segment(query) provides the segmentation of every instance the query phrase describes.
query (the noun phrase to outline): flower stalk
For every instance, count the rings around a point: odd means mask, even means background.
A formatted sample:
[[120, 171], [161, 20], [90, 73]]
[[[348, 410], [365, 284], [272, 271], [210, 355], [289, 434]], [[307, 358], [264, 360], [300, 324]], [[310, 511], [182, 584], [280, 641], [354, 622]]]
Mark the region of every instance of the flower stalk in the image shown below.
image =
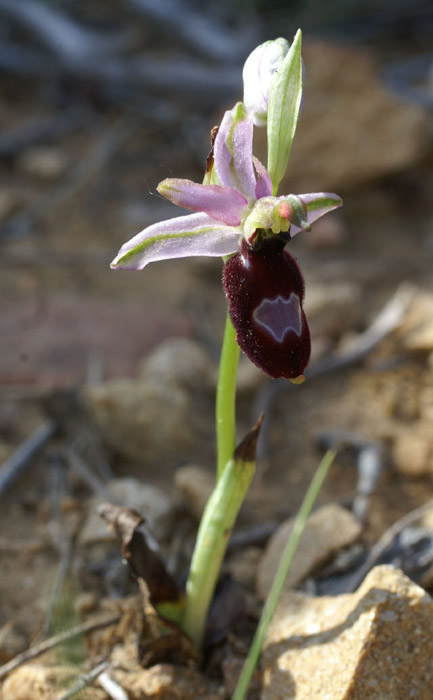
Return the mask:
[[236, 382], [240, 351], [239, 346], [236, 342], [234, 329], [228, 314], [227, 314], [220, 361], [216, 397], [216, 429], [217, 451], [217, 482], [221, 477], [225, 467], [232, 458], [236, 443]]

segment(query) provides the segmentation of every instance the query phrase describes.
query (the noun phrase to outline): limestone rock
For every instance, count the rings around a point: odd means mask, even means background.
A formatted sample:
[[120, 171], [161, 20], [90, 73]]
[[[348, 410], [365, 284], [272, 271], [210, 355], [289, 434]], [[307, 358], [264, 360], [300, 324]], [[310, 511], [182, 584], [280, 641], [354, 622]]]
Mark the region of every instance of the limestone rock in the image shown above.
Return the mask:
[[419, 422], [414, 425], [400, 425], [393, 442], [393, 457], [394, 463], [399, 472], [410, 477], [416, 477], [426, 475], [433, 475], [433, 437], [430, 423]]
[[[3, 685], [3, 700], [55, 700], [78, 681], [79, 669], [74, 666], [44, 666], [40, 664], [27, 664], [16, 669], [6, 680]], [[108, 700], [108, 696], [101, 688], [87, 687], [80, 692], [81, 700]]]
[[[298, 549], [295, 555], [292, 566], [286, 581], [286, 589], [296, 587], [312, 570], [331, 557], [333, 553], [349, 545], [356, 540], [360, 533], [361, 527], [350, 512], [336, 504], [328, 504], [316, 510], [309, 518]], [[282, 552], [293, 527], [295, 519], [291, 518], [283, 523], [270, 539], [259, 565], [257, 579], [257, 587], [258, 595], [264, 599], [268, 595], [281, 558]]]
[[[306, 68], [305, 93], [305, 108], [300, 118], [290, 158], [287, 180], [281, 187], [281, 192], [346, 191], [390, 173], [402, 170], [422, 159], [430, 146], [430, 118], [426, 110], [403, 101], [382, 83], [380, 77], [380, 69], [371, 52], [353, 47], [306, 39], [303, 45], [303, 57]], [[266, 132], [258, 130], [258, 137], [265, 142]]]
[[323, 284], [313, 283], [308, 285], [304, 307], [312, 333], [319, 332], [339, 336], [345, 332], [353, 329], [359, 316], [361, 306], [362, 291], [360, 285], [352, 282], [334, 283]]
[[170, 522], [171, 510], [171, 499], [165, 492], [153, 485], [142, 483], [132, 478], [119, 478], [107, 483], [107, 496], [95, 495], [89, 503], [89, 515], [80, 534], [80, 544], [85, 545], [103, 541], [117, 541], [117, 535], [108, 528], [105, 522], [96, 512], [97, 506], [102, 502], [108, 500], [114, 504], [119, 505], [136, 510], [145, 517], [147, 527], [158, 541], [163, 540]]
[[200, 673], [194, 669], [162, 663], [147, 669], [140, 668], [124, 670], [120, 668], [113, 671], [113, 676], [131, 700], [181, 700], [221, 700], [222, 697]]
[[141, 367], [141, 378], [146, 381], [151, 380], [195, 390], [202, 388], [212, 389], [215, 382], [215, 366], [200, 344], [190, 338], [172, 338], [157, 346], [144, 360]]
[[433, 613], [433, 600], [400, 571], [388, 566], [380, 566], [372, 570], [356, 593], [331, 597], [312, 598], [291, 591], [282, 597], [266, 640], [263, 658], [264, 676], [263, 700], [383, 700], [406, 700], [410, 698], [429, 700], [433, 699], [433, 638], [431, 622]]
[[403, 346], [408, 350], [414, 352], [431, 352], [433, 349], [433, 294], [425, 292], [418, 292], [413, 298], [398, 333], [401, 338]]
[[192, 515], [198, 520], [201, 518], [203, 511], [215, 485], [215, 475], [204, 469], [195, 465], [188, 465], [180, 468], [176, 471], [174, 479], [176, 492], [175, 496], [189, 512]]
[[123, 456], [146, 465], [166, 464], [181, 461], [192, 457], [213, 427], [207, 417], [212, 415], [211, 409], [203, 396], [200, 400], [185, 388], [155, 377], [143, 381], [124, 379], [114, 379], [99, 385], [89, 386], [85, 389], [86, 402], [108, 446]]
[[19, 205], [19, 199], [16, 193], [12, 189], [8, 189], [4, 188], [0, 194], [0, 222], [6, 221], [17, 209]]
[[247, 395], [251, 395], [258, 391], [267, 381], [267, 375], [256, 367], [254, 364], [241, 353], [241, 355], [238, 369], [237, 382], [237, 392], [239, 396]]
[[56, 147], [48, 146], [32, 146], [23, 151], [19, 157], [17, 165], [23, 173], [46, 180], [55, 180], [63, 175], [67, 169], [69, 164], [69, 160], [66, 154]]
[[262, 551], [260, 547], [252, 546], [236, 549], [231, 556], [229, 556], [225, 566], [235, 581], [239, 583], [245, 588], [249, 590], [254, 590], [258, 564], [262, 556]]

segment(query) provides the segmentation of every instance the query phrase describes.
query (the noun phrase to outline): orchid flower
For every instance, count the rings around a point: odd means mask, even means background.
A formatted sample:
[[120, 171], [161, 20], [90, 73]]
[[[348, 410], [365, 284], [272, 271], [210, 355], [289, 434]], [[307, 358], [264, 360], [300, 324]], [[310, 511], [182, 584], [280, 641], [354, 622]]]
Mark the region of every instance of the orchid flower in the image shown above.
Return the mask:
[[301, 230], [310, 230], [311, 223], [324, 214], [341, 205], [341, 200], [337, 195], [321, 193], [295, 196], [272, 197], [272, 182], [266, 169], [252, 154], [253, 124], [243, 103], [239, 103], [225, 114], [214, 143], [214, 168], [218, 184], [203, 185], [184, 179], [169, 178], [162, 181], [157, 188], [158, 192], [175, 204], [198, 213], [162, 221], [148, 227], [122, 246], [111, 267], [115, 269], [130, 269], [141, 270], [149, 263], [159, 260], [195, 256], [225, 256], [237, 252], [243, 238], [252, 243], [257, 229], [270, 229], [275, 234], [290, 232], [289, 239]]
[[[193, 256], [233, 256], [224, 267], [224, 283], [231, 319], [237, 332], [236, 339], [241, 348], [252, 361], [272, 377], [284, 376], [294, 380], [301, 377], [310, 355], [309, 331], [303, 310], [304, 282], [296, 262], [284, 246], [300, 231], [308, 231], [315, 220], [343, 203], [337, 195], [323, 192], [297, 195], [272, 196], [285, 169], [302, 97], [302, 88], [300, 48], [286, 53], [286, 47], [277, 39], [277, 68], [272, 60], [262, 61], [267, 69], [261, 73], [261, 85], [269, 101], [268, 132], [268, 154], [271, 160], [274, 153], [274, 178], [253, 154], [254, 103], [249, 97], [249, 109], [241, 101], [225, 114], [216, 135], [203, 184], [184, 179], [167, 178], [158, 185], [158, 192], [173, 203], [195, 213], [153, 224], [124, 244], [112, 264], [112, 268], [142, 270], [148, 263], [160, 260]], [[281, 97], [281, 90], [287, 87], [294, 72], [299, 74], [297, 81], [297, 94], [287, 99]], [[254, 66], [263, 54], [259, 52], [244, 73], [247, 77], [245, 95]], [[265, 55], [273, 54], [268, 46]], [[284, 86], [278, 92], [276, 84]], [[287, 154], [280, 158], [281, 149]]]
[[[252, 154], [253, 122], [243, 103], [239, 103], [231, 110], [226, 112], [214, 142], [213, 179], [219, 184], [200, 184], [184, 179], [166, 179], [159, 184], [157, 191], [176, 205], [198, 212], [151, 225], [122, 246], [111, 266], [116, 269], [143, 269], [148, 263], [159, 260], [192, 256], [228, 256], [242, 250], [242, 260], [251, 262], [259, 256], [253, 253], [267, 237], [277, 239], [284, 244], [302, 230], [307, 232], [315, 220], [341, 205], [341, 199], [336, 195], [328, 193], [301, 194], [276, 197], [272, 196], [272, 181], [266, 169]], [[259, 320], [267, 310], [286, 320], [275, 322], [286, 324], [286, 330], [268, 331], [269, 339], [282, 357], [282, 363], [271, 360], [264, 362], [256, 340], [253, 344], [256, 351], [251, 352], [251, 328], [238, 335], [237, 340], [242, 349], [252, 361], [272, 376], [288, 376], [293, 379], [301, 375], [309, 357], [309, 341], [306, 337], [308, 328], [301, 308], [303, 297], [303, 281], [296, 263], [288, 252], [284, 250], [284, 259], [291, 258], [290, 267], [283, 285], [274, 297], [278, 300], [285, 299], [284, 288], [297, 276], [297, 291], [290, 294], [291, 303], [277, 301], [275, 307], [262, 307], [251, 324], [266, 341], [267, 324]], [[238, 313], [235, 299], [242, 301], [229, 283], [227, 271], [241, 258], [235, 256], [226, 266], [225, 283], [232, 319], [246, 317], [247, 308]], [[287, 365], [287, 343], [291, 340], [302, 347], [302, 361]], [[242, 297], [245, 305], [248, 296], [243, 289]], [[264, 281], [260, 278], [255, 285], [252, 279], [253, 288]], [[271, 261], [268, 279], [273, 275]], [[293, 357], [293, 342], [289, 351]]]

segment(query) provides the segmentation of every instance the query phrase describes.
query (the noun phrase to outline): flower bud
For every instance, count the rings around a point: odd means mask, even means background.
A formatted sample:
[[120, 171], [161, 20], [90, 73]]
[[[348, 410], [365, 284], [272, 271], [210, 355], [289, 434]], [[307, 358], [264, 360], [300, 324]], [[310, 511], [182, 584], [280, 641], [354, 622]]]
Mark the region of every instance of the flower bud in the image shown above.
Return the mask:
[[244, 103], [256, 126], [265, 126], [267, 122], [268, 101], [270, 88], [274, 74], [282, 63], [289, 49], [289, 45], [286, 39], [281, 38], [268, 41], [259, 46], [250, 54], [245, 63], [243, 71], [244, 91]]
[[231, 257], [224, 266], [223, 284], [228, 303], [229, 313], [236, 332], [237, 343], [250, 360], [263, 371], [273, 378], [283, 377], [300, 381], [310, 358], [310, 333], [302, 306], [304, 295], [304, 281], [297, 263], [286, 249], [284, 241], [274, 238], [263, 240], [260, 250], [253, 250], [244, 239], [240, 251]]

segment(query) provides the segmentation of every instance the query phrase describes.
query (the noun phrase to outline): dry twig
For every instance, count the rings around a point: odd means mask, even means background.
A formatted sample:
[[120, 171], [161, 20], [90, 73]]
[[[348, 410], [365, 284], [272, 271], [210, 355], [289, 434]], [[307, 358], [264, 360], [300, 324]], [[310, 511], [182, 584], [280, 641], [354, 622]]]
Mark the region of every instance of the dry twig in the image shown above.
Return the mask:
[[104, 661], [96, 666], [92, 670], [85, 674], [80, 674], [78, 682], [71, 688], [56, 699], [57, 700], [67, 700], [77, 694], [82, 690], [89, 685], [96, 679], [105, 671], [108, 666], [108, 662]]
[[117, 614], [101, 620], [92, 620], [60, 633], [33, 646], [22, 652], [5, 664], [0, 667], [0, 680], [12, 671], [23, 664], [36, 658], [55, 647], [75, 637], [87, 634], [87, 633], [108, 627], [117, 623], [121, 616]]
[[48, 441], [55, 433], [57, 428], [54, 422], [49, 421], [40, 428], [17, 449], [3, 464], [0, 468], [0, 496], [6, 492], [14, 483], [29, 464], [31, 460], [35, 455]]

